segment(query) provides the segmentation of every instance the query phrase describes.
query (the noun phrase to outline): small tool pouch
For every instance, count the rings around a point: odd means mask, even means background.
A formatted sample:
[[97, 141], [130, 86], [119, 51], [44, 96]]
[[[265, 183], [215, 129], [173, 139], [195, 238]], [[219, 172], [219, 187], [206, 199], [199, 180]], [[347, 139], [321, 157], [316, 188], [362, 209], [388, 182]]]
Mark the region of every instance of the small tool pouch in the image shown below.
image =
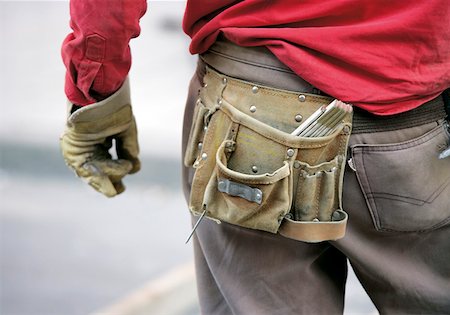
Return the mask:
[[345, 232], [347, 215], [342, 208], [342, 185], [346, 151], [351, 129], [351, 114], [347, 115], [333, 133], [324, 137], [303, 137], [291, 135], [293, 130], [319, 108], [331, 102], [332, 98], [310, 94], [302, 94], [260, 86], [225, 76], [207, 68], [203, 87], [196, 105], [184, 162], [186, 166], [195, 168], [189, 207], [196, 216], [205, 213], [208, 218], [241, 226], [280, 234], [286, 237], [307, 242], [316, 242], [341, 238]]

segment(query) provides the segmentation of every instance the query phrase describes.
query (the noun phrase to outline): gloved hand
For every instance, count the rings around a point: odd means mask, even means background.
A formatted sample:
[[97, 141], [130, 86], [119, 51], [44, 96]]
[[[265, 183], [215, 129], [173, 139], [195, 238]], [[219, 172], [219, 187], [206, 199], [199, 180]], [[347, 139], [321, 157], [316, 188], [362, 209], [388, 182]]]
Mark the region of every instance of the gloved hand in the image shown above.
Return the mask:
[[[131, 106], [129, 83], [127, 79], [121, 88], [115, 93], [103, 101], [82, 107], [71, 113], [74, 104], [69, 104], [69, 115], [64, 133], [60, 139], [60, 143], [63, 155], [67, 165], [73, 169], [78, 176], [84, 179], [99, 192], [111, 198], [125, 190], [122, 179], [125, 175], [137, 172], [140, 168], [140, 162], [138, 158], [139, 148], [137, 138], [137, 130]], [[117, 158], [113, 159], [109, 152], [114, 138]]]

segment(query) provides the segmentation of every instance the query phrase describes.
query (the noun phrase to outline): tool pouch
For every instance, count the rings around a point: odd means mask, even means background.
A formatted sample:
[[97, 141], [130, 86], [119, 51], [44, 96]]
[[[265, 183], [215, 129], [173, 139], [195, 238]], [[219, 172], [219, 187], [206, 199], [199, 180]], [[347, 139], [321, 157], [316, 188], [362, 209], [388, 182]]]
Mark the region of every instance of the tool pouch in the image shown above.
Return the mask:
[[278, 233], [286, 237], [307, 242], [315, 242], [338, 239], [344, 236], [347, 215], [342, 208], [342, 185], [346, 151], [351, 129], [351, 114], [345, 117], [337, 130], [329, 136], [312, 138], [295, 136], [290, 134], [301, 122], [322, 106], [331, 102], [332, 98], [308, 94], [302, 94], [260, 86], [225, 76], [207, 68], [203, 87], [196, 105], [184, 162], [186, 166], [195, 168], [189, 205], [191, 211], [198, 216], [206, 210], [206, 217], [244, 227]]

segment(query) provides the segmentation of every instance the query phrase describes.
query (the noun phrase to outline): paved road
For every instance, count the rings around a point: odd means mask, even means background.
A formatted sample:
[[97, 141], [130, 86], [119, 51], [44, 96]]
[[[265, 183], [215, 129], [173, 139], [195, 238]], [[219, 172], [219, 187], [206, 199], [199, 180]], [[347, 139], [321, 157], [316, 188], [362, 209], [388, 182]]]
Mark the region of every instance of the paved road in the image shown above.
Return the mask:
[[[2, 153], [2, 168], [0, 178], [0, 195], [1, 203], [0, 218], [1, 274], [1, 314], [84, 314], [102, 308], [143, 285], [147, 280], [158, 278], [163, 274], [179, 265], [192, 260], [191, 246], [183, 244], [189, 232], [189, 218], [182, 195], [173, 177], [156, 182], [145, 174], [152, 171], [146, 170], [127, 181], [128, 187], [126, 194], [110, 200], [93, 191], [64, 168], [64, 163], [58, 159], [58, 153], [48, 150], [47, 159], [40, 159], [40, 150], [23, 150], [15, 159], [3, 153], [12, 151], [11, 146], [0, 146]], [[143, 162], [149, 167], [161, 168], [168, 164], [175, 170], [179, 161], [160, 163], [156, 160]], [[25, 171], [34, 167], [44, 171], [31, 173]], [[144, 176], [149, 178], [146, 185], [141, 184]], [[53, 167], [54, 173], [48, 172]]]
[[[1, 315], [44, 315], [60, 314], [69, 315], [84, 314], [107, 308], [143, 286], [155, 287], [154, 282], [166, 277], [167, 273], [192, 260], [191, 246], [183, 243], [189, 231], [189, 218], [180, 189], [178, 171], [180, 163], [177, 159], [143, 158], [143, 171], [128, 178], [126, 182], [128, 189], [126, 193], [113, 199], [107, 199], [88, 187], [67, 170], [59, 155], [57, 148], [22, 147], [0, 143], [0, 195], [1, 203], [0, 214], [1, 282], [0, 295]], [[173, 292], [166, 289], [154, 305], [145, 305], [146, 309], [167, 309], [179, 295], [184, 296], [184, 310], [166, 314], [191, 315], [198, 311], [195, 298], [195, 284], [192, 277], [187, 279], [182, 277], [184, 282], [173, 284]], [[352, 273], [349, 277], [346, 314], [373, 314], [373, 308]], [[164, 176], [160, 173], [161, 169], [169, 170]], [[141, 314], [162, 314], [145, 312]]]

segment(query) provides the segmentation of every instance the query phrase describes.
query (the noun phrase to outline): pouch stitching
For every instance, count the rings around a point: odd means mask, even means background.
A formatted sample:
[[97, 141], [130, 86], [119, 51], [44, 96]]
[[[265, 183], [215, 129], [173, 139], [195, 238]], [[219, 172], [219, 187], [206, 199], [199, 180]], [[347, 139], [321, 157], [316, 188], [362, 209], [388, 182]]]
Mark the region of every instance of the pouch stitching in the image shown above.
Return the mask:
[[269, 92], [269, 95], [278, 95], [284, 93], [296, 97], [300, 94], [304, 94], [308, 95], [308, 98], [315, 102], [320, 103], [326, 98], [331, 99], [330, 97], [316, 95], [309, 93], [294, 93], [296, 92], [280, 89], [276, 89], [272, 88], [259, 84], [252, 84], [245, 81], [241, 80], [222, 74], [218, 73], [218, 72], [211, 69], [212, 68], [207, 68], [207, 74], [210, 74], [220, 81], [221, 78], [224, 77], [231, 81], [226, 84], [231, 86], [235, 85], [236, 87], [245, 88], [245, 87], [250, 88], [256, 85], [261, 88], [261, 92], [265, 90], [274, 92]]
[[[346, 151], [347, 147], [347, 136], [346, 134], [342, 134], [338, 137], [340, 137], [340, 142], [338, 151], [339, 153], [340, 154], [345, 156]], [[343, 162], [345, 163], [345, 157]]]
[[322, 176], [326, 176], [324, 175], [323, 175], [317, 179], [316, 186], [315, 195], [315, 218], [318, 218], [319, 216], [319, 206], [320, 202], [319, 198], [321, 190], [322, 182]]
[[[272, 136], [266, 133], [262, 133], [254, 128], [254, 127], [249, 125], [245, 123], [240, 119], [233, 116], [232, 114], [220, 107], [220, 110], [228, 116], [231, 120], [235, 122], [243, 125], [247, 128], [250, 129], [258, 134], [274, 141], [285, 146], [290, 146], [290, 143], [287, 143], [287, 142]], [[303, 144], [297, 147], [300, 148], [320, 148], [325, 146], [329, 144], [333, 139], [332, 137], [328, 142], [324, 143], [314, 144]], [[249, 117], [253, 119], [255, 118]]]
[[[252, 178], [251, 177], [256, 175], [252, 175], [239, 172], [233, 170], [228, 167], [228, 158], [224, 151], [225, 149], [223, 141], [221, 145], [220, 145], [216, 154], [216, 161], [217, 172], [222, 174], [226, 178], [234, 180], [238, 180], [239, 182], [252, 184], [259, 185], [271, 185], [276, 183], [290, 176], [291, 172], [288, 162], [284, 161], [282, 166], [277, 169], [273, 172], [264, 174], [264, 179], [260, 179]], [[232, 173], [233, 172], [249, 176], [250, 178], [243, 179], [241, 178], [237, 179]], [[284, 171], [287, 167], [287, 174], [280, 178], [277, 176], [279, 172]], [[218, 156], [224, 154], [225, 154], [226, 162], [226, 166], [221, 160]], [[225, 169], [224, 171], [221, 166], [221, 164]], [[275, 178], [272, 180], [269, 178], [271, 177]], [[258, 175], [258, 177], [262, 177], [262, 175]], [[219, 159], [219, 164], [217, 161]]]
[[[251, 229], [262, 230], [276, 234], [281, 224], [281, 221], [275, 220], [268, 221], [264, 224], [258, 223], [257, 225], [254, 221], [251, 225], [249, 221], [251, 222], [253, 217], [254, 218], [265, 214], [270, 216], [270, 207], [264, 207], [267, 203], [267, 196], [266, 201], [252, 209], [242, 218], [234, 223], [230, 224], [246, 227]], [[218, 217], [217, 218], [213, 217], [216, 221], [219, 217], [219, 220], [224, 220], [221, 217], [220, 211], [214, 211], [213, 215]], [[220, 169], [216, 163], [215, 171], [219, 171], [213, 176], [217, 179], [219, 176]], [[280, 183], [289, 177], [289, 175], [274, 183], [275, 184]], [[229, 198], [240, 198], [236, 196], [228, 196], [223, 198], [225, 200]], [[228, 214], [235, 213], [236, 210], [229, 211], [229, 208], [227, 211]], [[289, 211], [289, 209], [283, 210], [283, 214]], [[225, 196], [225, 194], [220, 191], [221, 196]], [[228, 222], [227, 220], [223, 222]], [[251, 203], [250, 201], [247, 202]], [[211, 209], [211, 207], [208, 208]]]
[[309, 175], [311, 174], [306, 171], [308, 170], [313, 170], [317, 169], [324, 168], [324, 169], [330, 166], [332, 166], [330, 169], [335, 166], [335, 167], [339, 166], [338, 162], [336, 161], [337, 157], [337, 156], [332, 159], [328, 161], [325, 161], [315, 165], [311, 165], [308, 163], [301, 160], [295, 160], [300, 163], [301, 169], [302, 170], [307, 174]]
[[[204, 126], [198, 126], [198, 119], [202, 111], [207, 109], [199, 98], [196, 102], [192, 119], [191, 126], [186, 147], [184, 161], [184, 165], [191, 168], [193, 164], [198, 156], [199, 150], [195, 141], [203, 141], [205, 134], [204, 130], [198, 130], [198, 139], [195, 139], [194, 136], [198, 128], [202, 128]], [[187, 165], [186, 161], [193, 161]], [[203, 115], [204, 116], [206, 115], [206, 111]], [[204, 121], [204, 119], [201, 120]]]
[[[347, 121], [348, 117], [345, 117], [341, 125], [335, 132], [329, 135], [316, 138], [321, 139], [317, 145], [316, 143], [317, 148], [328, 145], [332, 141], [338, 136], [343, 134], [343, 130], [345, 126], [351, 126], [351, 121]], [[220, 106], [215, 109], [220, 109], [230, 117], [230, 119], [241, 124], [258, 133], [264, 135], [267, 133], [266, 131], [260, 132], [256, 130], [252, 127], [244, 122], [242, 118], [237, 117], [226, 107]], [[237, 112], [244, 117], [250, 120], [254, 120], [259, 123], [266, 125], [267, 127], [275, 130], [278, 132], [283, 132], [255, 118], [250, 116], [242, 111], [222, 97], [222, 100], [226, 102], [226, 106], [228, 106]], [[298, 143], [293, 145], [297, 148], [304, 148], [312, 145], [313, 144], [308, 145], [302, 144], [299, 147]], [[286, 142], [282, 139], [276, 139], [276, 142], [281, 143], [287, 145], [292, 145]], [[285, 136], [293, 136], [288, 133], [284, 132]], [[324, 142], [323, 138], [330, 138]], [[302, 137], [293, 137], [297, 139], [301, 139]], [[270, 134], [265, 137], [270, 138]], [[312, 139], [307, 137], [303, 139]], [[289, 141], [294, 141], [292, 140], [286, 140]]]
[[[214, 133], [216, 127], [215, 124], [210, 124], [203, 137], [203, 147], [204, 145], [202, 152], [204, 152], [210, 155], [211, 148], [213, 141], [212, 136]], [[208, 161], [200, 159], [200, 165], [195, 169], [199, 169], [208, 163]], [[202, 181], [200, 184], [197, 184], [198, 188], [204, 186], [204, 184]], [[193, 179], [192, 185], [194, 185], [194, 181]], [[211, 117], [211, 120], [215, 118]], [[210, 180], [206, 180], [207, 183]]]
[[[340, 206], [340, 199], [339, 188], [340, 172], [340, 168], [337, 168], [334, 175], [334, 196], [337, 196], [337, 207], [339, 210]], [[336, 202], [335, 200], [333, 203], [333, 207]], [[333, 209], [333, 211], [337, 210], [338, 209]]]
[[[254, 179], [248, 178], [250, 179], [239, 179], [239, 182], [252, 184], [259, 185], [271, 185], [279, 182], [286, 178], [290, 175], [290, 173], [283, 177], [276, 180], [261, 181], [261, 180]], [[224, 177], [229, 179], [236, 180], [232, 175], [228, 174], [227, 174], [217, 166], [219, 171], [223, 176]], [[228, 168], [228, 166], [225, 166], [226, 169], [229, 170], [234, 171]], [[277, 171], [285, 167], [285, 165], [280, 168]], [[253, 175], [246, 174], [245, 175], [251, 176]], [[268, 178], [272, 176], [270, 176], [265, 177]]]
[[[261, 136], [271, 140], [285, 146], [291, 146], [294, 148], [317, 149], [326, 146], [337, 137], [341, 137], [339, 140], [340, 141], [339, 146], [337, 151], [341, 154], [342, 148], [342, 142], [343, 142], [341, 129], [335, 133], [326, 143], [314, 144], [313, 143], [299, 146], [292, 146], [292, 143], [288, 143], [285, 141], [279, 141], [283, 138], [277, 134], [275, 137], [267, 136], [268, 131], [262, 133], [254, 128], [250, 126], [241, 119], [237, 119], [228, 112], [222, 109], [222, 113], [224, 113], [231, 121], [235, 123], [239, 126], [243, 125]], [[206, 153], [211, 154], [211, 148], [215, 147], [214, 143], [212, 143], [212, 138], [211, 134], [215, 133], [216, 128], [212, 128], [211, 124], [208, 129], [207, 136], [204, 137], [208, 139], [203, 141], [209, 143], [209, 145], [204, 147]], [[260, 85], [256, 85], [261, 88], [259, 92], [263, 95], [274, 95], [282, 99], [288, 99], [290, 95], [282, 95], [278, 94], [275, 90], [271, 89], [266, 89]], [[324, 97], [322, 96], [315, 97], [308, 94], [309, 93], [303, 93], [308, 95], [308, 100], [311, 100], [311, 102], [316, 102], [321, 101], [323, 104]], [[316, 190], [316, 205], [318, 203], [320, 188]], [[287, 178], [289, 180], [292, 173], [293, 172], [289, 172], [288, 176], [281, 179], [282, 180]], [[209, 72], [217, 78], [221, 79], [223, 76], [216, 75], [211, 72]], [[235, 83], [233, 79], [231, 87], [238, 87], [239, 84], [233, 85]], [[291, 191], [291, 205], [294, 198], [292, 190]], [[213, 86], [221, 82], [213, 82], [215, 81], [211, 82]], [[298, 96], [299, 93], [295, 93], [291, 92], [293, 96]], [[319, 179], [319, 185], [323, 182], [322, 178]], [[289, 208], [283, 212], [289, 212]], [[316, 206], [317, 211], [319, 211], [318, 207]], [[210, 78], [215, 80], [213, 76]], [[294, 188], [290, 184], [291, 189]], [[208, 160], [206, 165], [209, 165]], [[242, 86], [246, 86], [243, 83]], [[222, 86], [219, 85], [218, 88]], [[280, 182], [277, 181], [273, 183]], [[257, 182], [254, 184], [258, 184]], [[339, 166], [342, 167], [342, 165]], [[291, 168], [288, 169], [291, 170]]]
[[337, 201], [337, 205], [338, 209], [343, 209], [343, 182], [344, 178], [345, 166], [347, 162], [348, 146], [348, 142], [350, 135], [343, 134], [345, 135], [341, 136], [341, 141], [340, 148], [338, 154], [342, 156], [342, 160], [339, 164], [339, 157], [337, 163], [337, 168], [335, 176], [335, 196], [338, 195]]
[[[308, 94], [308, 101], [314, 103], [323, 103], [327, 101], [328, 101], [312, 95], [308, 93], [296, 93], [284, 91], [279, 91], [270, 89], [266, 87], [256, 84], [256, 85], [261, 89], [257, 92], [266, 95], [279, 97], [285, 99], [291, 99], [295, 101], [299, 94]], [[250, 92], [250, 91], [252, 87], [253, 86], [245, 83], [235, 82], [231, 82], [227, 84], [232, 88], [238, 88], [245, 91]], [[282, 95], [282, 93], [285, 93], [289, 95]]]

